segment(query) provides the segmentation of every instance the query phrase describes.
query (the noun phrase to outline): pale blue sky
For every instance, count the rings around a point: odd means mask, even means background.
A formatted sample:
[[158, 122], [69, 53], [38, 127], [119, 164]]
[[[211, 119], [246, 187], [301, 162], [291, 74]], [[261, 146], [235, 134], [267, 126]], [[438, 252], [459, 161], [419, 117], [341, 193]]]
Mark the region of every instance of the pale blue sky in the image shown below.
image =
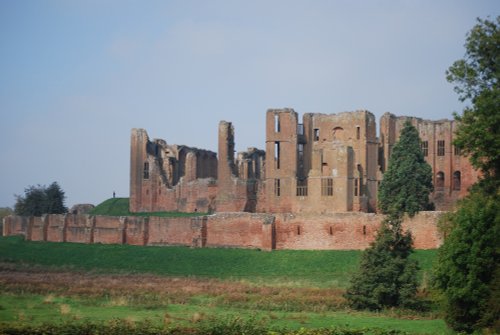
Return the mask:
[[300, 114], [310, 112], [335, 113], [367, 108], [379, 118], [384, 112], [434, 119], [451, 118], [453, 112], [463, 109], [444, 74], [453, 61], [463, 56], [465, 35], [475, 23], [475, 17], [496, 16], [500, 14], [500, 1], [473, 0], [421, 1], [210, 1], [38, 0], [0, 0], [0, 206], [13, 206], [16, 194], [22, 194], [25, 186], [58, 181], [66, 193], [68, 206], [78, 203], [100, 203], [116, 192], [118, 196], [129, 196], [129, 137], [131, 128], [146, 128], [151, 138], [162, 138], [172, 144], [184, 144], [217, 151], [217, 125], [220, 120], [232, 121], [236, 131], [236, 145], [238, 152], [250, 146], [265, 148], [264, 122], [266, 108], [292, 107]]

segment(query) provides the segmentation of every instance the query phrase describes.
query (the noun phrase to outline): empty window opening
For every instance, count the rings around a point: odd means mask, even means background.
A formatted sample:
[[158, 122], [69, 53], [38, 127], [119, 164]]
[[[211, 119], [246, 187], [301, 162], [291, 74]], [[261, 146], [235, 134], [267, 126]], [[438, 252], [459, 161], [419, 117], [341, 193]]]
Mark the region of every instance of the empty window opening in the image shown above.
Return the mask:
[[454, 154], [455, 156], [459, 156], [461, 155], [461, 151], [460, 148], [459, 148], [456, 146], [454, 146]]
[[274, 126], [275, 132], [280, 132], [280, 121], [279, 114], [275, 114], [274, 117]]
[[366, 235], [366, 225], [363, 225], [363, 235]]
[[321, 186], [322, 196], [333, 196], [333, 178], [324, 178], [320, 181], [322, 182]]
[[444, 180], [445, 176], [443, 172], [439, 171], [436, 175], [436, 187], [444, 187]]
[[280, 179], [275, 179], [274, 182], [274, 192], [275, 196], [279, 197], [281, 192], [280, 181]]
[[342, 136], [343, 130], [343, 128], [341, 127], [335, 127], [332, 132], [333, 138], [333, 140], [341, 139], [343, 135]]
[[358, 196], [359, 192], [358, 185], [358, 178], [354, 178], [354, 196]]
[[461, 172], [459, 171], [455, 171], [453, 174], [453, 190], [460, 190], [461, 188]]
[[280, 142], [275, 142], [275, 146], [274, 150], [276, 169], [280, 169]]
[[297, 235], [301, 235], [301, 227], [299, 226], [297, 226]]
[[297, 148], [298, 152], [298, 157], [299, 161], [303, 161], [304, 155], [304, 144], [298, 144]]
[[143, 177], [145, 179], [149, 179], [149, 164], [148, 162], [144, 162]]
[[359, 141], [360, 137], [360, 128], [358, 125], [356, 128], [356, 139], [358, 139]]
[[421, 144], [421, 150], [424, 157], [427, 157], [428, 155], [428, 141], [422, 141]]
[[308, 194], [308, 192], [307, 179], [298, 179], [297, 182], [297, 186], [296, 195], [299, 196], [307, 196]]
[[298, 124], [297, 127], [297, 134], [300, 135], [304, 135], [304, 125], [302, 124]]
[[319, 129], [315, 128], [317, 129], [314, 129], [313, 137], [314, 141], [319, 141], [319, 137], [320, 133], [319, 134]]
[[329, 234], [332, 235], [333, 235], [333, 227], [330, 226], [329, 229]]
[[445, 154], [445, 141], [443, 140], [438, 140], [437, 145], [437, 155], [440, 156], [444, 156]]

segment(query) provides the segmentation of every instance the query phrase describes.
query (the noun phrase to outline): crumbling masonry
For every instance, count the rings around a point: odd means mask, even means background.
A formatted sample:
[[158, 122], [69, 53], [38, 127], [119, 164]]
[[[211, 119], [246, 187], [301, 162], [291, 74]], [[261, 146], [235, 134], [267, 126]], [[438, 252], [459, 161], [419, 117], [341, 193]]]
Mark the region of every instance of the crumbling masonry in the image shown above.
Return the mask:
[[430, 121], [412, 117], [397, 117], [389, 113], [384, 114], [380, 121], [380, 139], [376, 133], [376, 123], [374, 115], [367, 111], [346, 112], [337, 114], [305, 114], [300, 124], [297, 112], [292, 109], [269, 109], [266, 114], [266, 151], [251, 148], [234, 156], [235, 138], [234, 126], [229, 122], [221, 121], [219, 125], [218, 153], [179, 145], [169, 145], [163, 140], [150, 140], [144, 129], [132, 129], [131, 141], [130, 212], [172, 211], [193, 212], [305, 213], [326, 214], [346, 212], [377, 212], [377, 190], [387, 166], [392, 147], [396, 142], [405, 121], [409, 120], [419, 130], [422, 150], [426, 160], [432, 167], [435, 190], [431, 197], [437, 210], [449, 210], [456, 200], [464, 196], [469, 188], [477, 179], [477, 174], [468, 161], [452, 144], [456, 122], [448, 120]]

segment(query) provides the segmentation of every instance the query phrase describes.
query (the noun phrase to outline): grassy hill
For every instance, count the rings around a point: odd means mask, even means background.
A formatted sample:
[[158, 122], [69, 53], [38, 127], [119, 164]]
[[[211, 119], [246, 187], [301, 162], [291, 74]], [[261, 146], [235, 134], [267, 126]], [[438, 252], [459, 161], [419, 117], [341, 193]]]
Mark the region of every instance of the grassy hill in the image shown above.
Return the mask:
[[192, 213], [170, 212], [155, 212], [133, 213], [129, 212], [129, 198], [110, 198], [95, 207], [89, 214], [96, 215], [119, 216], [149, 216], [172, 217], [197, 216], [207, 214], [205, 213]]

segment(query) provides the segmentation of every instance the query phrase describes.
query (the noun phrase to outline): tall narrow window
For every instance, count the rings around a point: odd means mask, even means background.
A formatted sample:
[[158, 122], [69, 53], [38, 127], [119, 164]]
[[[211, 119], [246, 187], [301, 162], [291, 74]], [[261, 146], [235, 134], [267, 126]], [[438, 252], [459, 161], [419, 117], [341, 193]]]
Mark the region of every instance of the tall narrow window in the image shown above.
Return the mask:
[[280, 187], [280, 179], [274, 179], [274, 192], [275, 196], [279, 197], [281, 192]]
[[445, 176], [443, 172], [439, 171], [436, 176], [436, 187], [444, 187], [444, 180]]
[[280, 132], [280, 123], [279, 114], [275, 114], [274, 117], [274, 124], [275, 132]]
[[461, 189], [461, 172], [459, 171], [455, 171], [453, 174], [453, 190], [457, 190], [457, 191]]
[[146, 162], [144, 164], [143, 174], [143, 178], [145, 179], [149, 179], [149, 164], [150, 163]]
[[454, 146], [454, 155], [456, 156], [460, 156], [461, 154], [461, 150], [456, 146]]
[[358, 186], [358, 178], [354, 178], [354, 196], [358, 196], [358, 191], [359, 193]]
[[280, 169], [280, 142], [275, 142], [274, 155], [275, 153], [275, 163], [276, 169]]
[[428, 155], [428, 141], [422, 141], [421, 144], [421, 150], [424, 157], [427, 157]]
[[299, 196], [306, 196], [308, 195], [307, 180], [308, 179], [297, 179], [297, 186], [296, 195]]
[[358, 139], [359, 141], [360, 137], [360, 128], [358, 125], [356, 128], [356, 139]]
[[321, 186], [322, 196], [333, 196], [333, 179], [331, 178], [324, 178], [320, 180], [322, 181]]
[[319, 141], [319, 129], [315, 128], [317, 129], [314, 129], [313, 137], [314, 141]]
[[438, 140], [437, 145], [437, 155], [440, 156], [444, 156], [445, 154], [445, 141], [443, 140]]
[[304, 144], [298, 144], [297, 148], [298, 152], [298, 155], [299, 165], [302, 161], [303, 163], [304, 155]]

